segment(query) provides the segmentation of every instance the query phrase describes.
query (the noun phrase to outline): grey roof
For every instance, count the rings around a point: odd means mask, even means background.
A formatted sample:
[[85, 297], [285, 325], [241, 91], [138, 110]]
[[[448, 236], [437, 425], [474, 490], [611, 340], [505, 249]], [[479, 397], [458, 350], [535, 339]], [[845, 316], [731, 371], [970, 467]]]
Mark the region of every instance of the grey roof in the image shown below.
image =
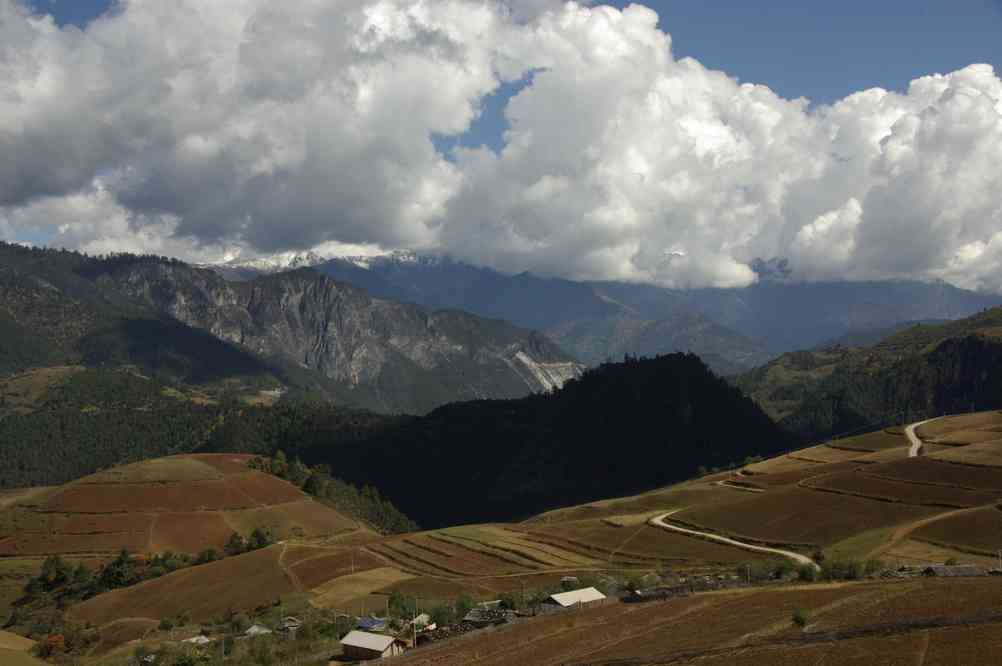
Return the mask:
[[357, 647], [375, 651], [382, 653], [394, 643], [397, 639], [391, 636], [370, 633], [357, 630], [351, 630], [341, 641], [342, 646], [346, 646]]
[[551, 595], [549, 598], [558, 604], [563, 607], [569, 607], [579, 603], [588, 603], [604, 599], [607, 597], [594, 587], [588, 587], [580, 589]]
[[266, 627], [259, 625], [252, 625], [247, 631], [246, 629], [245, 635], [250, 636], [255, 636], [269, 634], [274, 633]]
[[987, 572], [981, 567], [974, 565], [931, 565], [924, 570], [925, 573], [938, 576], [953, 577], [980, 576], [984, 576]]

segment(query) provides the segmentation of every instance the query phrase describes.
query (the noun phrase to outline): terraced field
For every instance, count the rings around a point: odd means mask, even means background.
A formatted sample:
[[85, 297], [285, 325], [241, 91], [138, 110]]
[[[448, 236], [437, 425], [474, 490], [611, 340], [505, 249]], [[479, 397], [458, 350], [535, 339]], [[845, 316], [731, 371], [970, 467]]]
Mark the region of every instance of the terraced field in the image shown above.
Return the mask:
[[994, 556], [1002, 546], [1002, 509], [997, 506], [988, 506], [931, 523], [919, 529], [911, 536], [915, 539], [943, 547], [956, 549], [966, 553]]
[[109, 554], [124, 548], [141, 553], [172, 551], [194, 553], [210, 547], [220, 549], [234, 531], [246, 534], [258, 527], [270, 529], [278, 537], [325, 537], [359, 529], [358, 524], [308, 497], [293, 486], [276, 477], [249, 469], [246, 464], [248, 456], [226, 455], [189, 455], [153, 460], [101, 472], [60, 487], [11, 496], [0, 510], [0, 557], [39, 556], [50, 554]]
[[[993, 458], [981, 434], [1002, 423], [1002, 415], [994, 413], [935, 421], [922, 427], [943, 445], [928, 457], [908, 458], [909, 443], [898, 428], [818, 446], [644, 494], [551, 511], [517, 524], [472, 525], [381, 538], [276, 479], [249, 471], [242, 456], [188, 456], [110, 470], [61, 488], [0, 496], [0, 554], [107, 553], [125, 544], [145, 552], [220, 544], [232, 533], [270, 525], [284, 540], [268, 549], [177, 572], [137, 586], [102, 595], [70, 609], [71, 616], [101, 628], [103, 650], [183, 610], [197, 620], [269, 605], [281, 598], [300, 597], [322, 608], [366, 612], [382, 608], [393, 591], [434, 604], [466, 594], [482, 599], [557, 584], [562, 576], [664, 570], [698, 573], [718, 572], [763, 555], [737, 547], [649, 526], [650, 518], [672, 512], [669, 520], [709, 533], [811, 553], [818, 549], [859, 557], [878, 555], [893, 561], [922, 564], [950, 559], [986, 564], [1002, 540], [1002, 446]], [[733, 656], [738, 648], [780, 664], [827, 652], [789, 626], [793, 608], [808, 609], [817, 627], [827, 627], [852, 654], [883, 654], [887, 644], [911, 651], [914, 636], [893, 634], [878, 644], [841, 608], [851, 608], [871, 626], [880, 623], [882, 607], [917, 620], [932, 597], [913, 596], [916, 616], [890, 598], [939, 583], [930, 580], [891, 586], [879, 584], [708, 594], [664, 604], [607, 607], [537, 621], [536, 628], [510, 642], [484, 638], [477, 663], [545, 663], [562, 660], [596, 662], [655, 654], [700, 656], [700, 664]], [[943, 608], [961, 618], [963, 598], [994, 609], [983, 592], [965, 587]], [[454, 647], [429, 649], [445, 663], [469, 663], [461, 641]], [[947, 457], [979, 447], [976, 465]], [[996, 579], [982, 579], [993, 591], [1002, 591]]]
[[[955, 581], [920, 579], [903, 582], [881, 582], [730, 591], [648, 604], [615, 604], [554, 616], [535, 619], [490, 633], [450, 641], [413, 651], [398, 661], [408, 665], [509, 664], [518, 663], [547, 664], [787, 664], [826, 663], [829, 657], [839, 663], [932, 665], [992, 663], [1002, 642], [998, 630], [1002, 621], [1002, 581], [994, 579]], [[804, 611], [809, 623], [801, 630], [790, 619], [796, 609]]]

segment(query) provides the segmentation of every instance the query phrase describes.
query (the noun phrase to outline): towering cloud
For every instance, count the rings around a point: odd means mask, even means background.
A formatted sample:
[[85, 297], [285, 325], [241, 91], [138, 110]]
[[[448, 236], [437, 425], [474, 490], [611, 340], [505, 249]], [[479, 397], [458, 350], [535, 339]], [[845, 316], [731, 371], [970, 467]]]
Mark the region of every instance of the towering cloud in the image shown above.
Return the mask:
[[[500, 3], [466, 0], [313, 0], [279, 5], [263, 0], [132, 0], [82, 30], [58, 27], [13, 0], [0, 0], [0, 234], [10, 238], [52, 237], [51, 243], [98, 251], [143, 249], [205, 260], [239, 248], [266, 253], [336, 242], [440, 250], [476, 263], [576, 277], [630, 279], [676, 286], [740, 286], [756, 279], [749, 265], [756, 257], [788, 257], [795, 275], [806, 279], [912, 277], [945, 279], [964, 286], [1002, 291], [1002, 82], [987, 64], [915, 80], [905, 94], [871, 89], [811, 110], [805, 100], [783, 100], [766, 87], [740, 83], [689, 58], [676, 59], [653, 11], [638, 5], [620, 10], [540, 0]], [[528, 81], [504, 109], [510, 125], [503, 150], [459, 149], [447, 156], [437, 152], [431, 136], [463, 134], [502, 82]]]

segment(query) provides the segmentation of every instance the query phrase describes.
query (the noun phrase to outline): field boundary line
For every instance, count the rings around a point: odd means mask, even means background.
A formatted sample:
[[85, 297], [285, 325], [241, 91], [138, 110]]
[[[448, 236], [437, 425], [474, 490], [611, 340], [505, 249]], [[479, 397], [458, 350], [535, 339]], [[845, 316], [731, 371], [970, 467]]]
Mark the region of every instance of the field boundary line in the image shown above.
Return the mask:
[[661, 528], [715, 541], [747, 550], [781, 555], [802, 565], [810, 566], [819, 572], [821, 567], [809, 557], [791, 551], [746, 543], [727, 537], [667, 524], [665, 519], [682, 510], [679, 509], [650, 519], [652, 524]]

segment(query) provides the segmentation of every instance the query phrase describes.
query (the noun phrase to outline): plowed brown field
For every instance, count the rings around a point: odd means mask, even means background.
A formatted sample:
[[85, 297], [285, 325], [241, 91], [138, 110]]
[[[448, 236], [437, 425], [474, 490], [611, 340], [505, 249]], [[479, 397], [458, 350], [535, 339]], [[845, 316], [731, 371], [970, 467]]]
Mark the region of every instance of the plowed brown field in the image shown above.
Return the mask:
[[195, 553], [209, 547], [220, 549], [234, 531], [246, 534], [259, 527], [270, 529], [277, 538], [330, 536], [358, 529], [358, 523], [308, 497], [284, 480], [246, 467], [249, 456], [227, 455], [178, 456], [142, 462], [105, 471], [60, 487], [32, 493], [21, 493], [0, 510], [0, 556], [62, 554], [113, 553], [125, 547], [133, 552], [161, 552], [166, 550]]
[[804, 482], [805, 487], [820, 490], [892, 502], [926, 506], [961, 508], [985, 505], [1002, 499], [1002, 492], [966, 490], [958, 487], [899, 481], [873, 476], [866, 473], [846, 472], [814, 478]]
[[991, 506], [936, 521], [921, 528], [913, 534], [913, 538], [990, 556], [996, 554], [1002, 547], [1002, 510], [995, 506]]
[[881, 501], [851, 495], [831, 493], [798, 487], [787, 487], [758, 494], [744, 493], [744, 501], [734, 505], [695, 507], [673, 515], [672, 519], [740, 538], [744, 537], [756, 541], [780, 544], [809, 544], [813, 546], [829, 545], [868, 530], [912, 521], [937, 513], [936, 508]]

